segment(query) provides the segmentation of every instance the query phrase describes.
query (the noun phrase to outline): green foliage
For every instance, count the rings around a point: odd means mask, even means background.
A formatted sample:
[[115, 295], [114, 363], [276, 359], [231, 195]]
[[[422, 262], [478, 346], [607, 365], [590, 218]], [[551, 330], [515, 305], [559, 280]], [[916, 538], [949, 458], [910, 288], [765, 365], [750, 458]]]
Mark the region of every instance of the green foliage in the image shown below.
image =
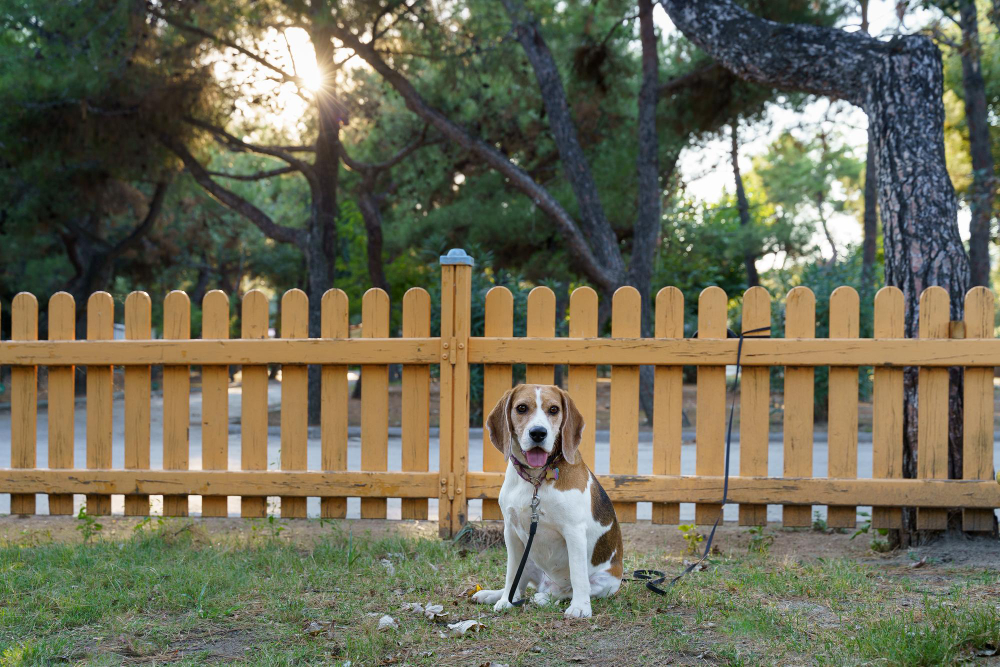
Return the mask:
[[755, 526], [748, 529], [749, 539], [747, 547], [749, 553], [754, 554], [767, 555], [775, 539], [773, 535], [765, 533], [767, 526]]
[[89, 544], [92, 538], [100, 533], [103, 527], [96, 519], [88, 514], [85, 507], [81, 507], [77, 515], [78, 523], [76, 528], [80, 533], [85, 544]]
[[700, 546], [706, 538], [697, 530], [697, 526], [693, 524], [686, 524], [684, 525], [679, 525], [678, 529], [681, 533], [686, 545], [685, 549], [685, 553], [689, 555], [698, 555]]

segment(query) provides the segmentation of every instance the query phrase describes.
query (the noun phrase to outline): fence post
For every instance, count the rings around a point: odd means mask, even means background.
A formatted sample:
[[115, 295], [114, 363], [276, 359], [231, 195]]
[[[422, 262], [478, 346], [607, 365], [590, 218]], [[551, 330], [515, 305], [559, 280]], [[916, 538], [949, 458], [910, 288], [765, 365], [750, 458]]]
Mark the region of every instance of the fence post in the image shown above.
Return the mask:
[[471, 328], [470, 316], [471, 306], [471, 274], [474, 260], [461, 249], [453, 249], [439, 259], [442, 267], [441, 300], [440, 414], [439, 443], [440, 453], [439, 532], [440, 537], [450, 537], [459, 531], [467, 518], [466, 475], [468, 466], [469, 416], [469, 379], [468, 346]]

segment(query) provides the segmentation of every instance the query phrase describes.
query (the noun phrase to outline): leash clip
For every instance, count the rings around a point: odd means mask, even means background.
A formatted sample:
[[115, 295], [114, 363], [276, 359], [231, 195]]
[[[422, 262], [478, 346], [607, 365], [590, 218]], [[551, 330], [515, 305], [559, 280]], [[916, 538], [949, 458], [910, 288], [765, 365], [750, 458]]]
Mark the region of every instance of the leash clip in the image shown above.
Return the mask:
[[531, 510], [531, 520], [533, 523], [537, 523], [539, 519], [539, 513], [538, 509], [540, 504], [540, 500], [537, 494], [537, 486], [535, 492], [531, 500], [530, 506]]

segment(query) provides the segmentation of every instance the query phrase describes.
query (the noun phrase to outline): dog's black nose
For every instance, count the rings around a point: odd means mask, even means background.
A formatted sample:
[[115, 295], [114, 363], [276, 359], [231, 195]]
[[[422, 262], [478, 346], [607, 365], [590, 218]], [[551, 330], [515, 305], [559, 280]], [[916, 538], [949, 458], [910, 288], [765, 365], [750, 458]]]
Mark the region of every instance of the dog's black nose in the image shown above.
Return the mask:
[[539, 427], [535, 426], [529, 430], [529, 435], [532, 440], [537, 443], [543, 441], [547, 435], [547, 430], [543, 427]]

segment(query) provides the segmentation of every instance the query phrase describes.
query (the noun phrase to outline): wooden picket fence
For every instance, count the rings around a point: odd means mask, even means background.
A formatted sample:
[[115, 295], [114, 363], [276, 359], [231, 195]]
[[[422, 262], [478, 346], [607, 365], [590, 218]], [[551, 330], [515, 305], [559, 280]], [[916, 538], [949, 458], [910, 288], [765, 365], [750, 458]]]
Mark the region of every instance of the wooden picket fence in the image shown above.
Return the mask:
[[[11, 468], [0, 470], [0, 493], [11, 493], [11, 513], [33, 514], [36, 493], [48, 494], [51, 514], [72, 514], [72, 494], [86, 494], [88, 514], [108, 514], [111, 494], [123, 494], [126, 515], [148, 515], [151, 495], [162, 495], [165, 516], [186, 516], [189, 496], [202, 496], [202, 516], [226, 516], [228, 496], [240, 496], [243, 517], [265, 517], [268, 497], [279, 496], [281, 517], [305, 517], [307, 497], [320, 497], [322, 517], [345, 518], [347, 497], [361, 497], [361, 518], [386, 518], [386, 498], [402, 498], [402, 519], [427, 519], [429, 498], [438, 498], [440, 535], [454, 535], [466, 521], [469, 498], [482, 498], [484, 519], [501, 519], [497, 502], [505, 463], [483, 433], [483, 472], [468, 470], [470, 364], [483, 364], [486, 413], [512, 384], [512, 364], [525, 364], [528, 383], [553, 383], [555, 364], [568, 364], [567, 386], [589, 426], [596, 422], [597, 365], [611, 365], [610, 474], [601, 478], [623, 522], [635, 521], [636, 502], [652, 501], [654, 524], [678, 523], [680, 502], [696, 502], [696, 523], [712, 523], [718, 514], [724, 462], [727, 364], [735, 363], [737, 341], [726, 338], [728, 298], [719, 287], [705, 289], [698, 299], [697, 339], [684, 338], [684, 298], [677, 288], [662, 288], [655, 299], [655, 338], [641, 337], [640, 295], [624, 286], [612, 298], [612, 338], [598, 338], [598, 295], [587, 286], [573, 290], [569, 306], [569, 337], [556, 337], [555, 294], [541, 286], [528, 297], [526, 337], [513, 337], [513, 297], [505, 287], [487, 293], [484, 337], [471, 337], [471, 258], [458, 250], [442, 258], [441, 335], [431, 336], [431, 302], [427, 291], [414, 287], [403, 298], [402, 338], [390, 338], [389, 299], [382, 290], [370, 289], [363, 297], [361, 338], [349, 338], [347, 296], [334, 288], [322, 298], [322, 339], [308, 339], [308, 301], [303, 292], [291, 289], [280, 300], [280, 338], [268, 338], [269, 303], [257, 289], [242, 298], [241, 338], [229, 340], [230, 304], [223, 292], [209, 292], [202, 305], [202, 339], [191, 339], [189, 298], [181, 291], [165, 297], [163, 339], [151, 340], [149, 296], [134, 292], [125, 300], [125, 340], [113, 340], [114, 304], [108, 293], [92, 294], [87, 305], [87, 341], [74, 341], [75, 306], [70, 295], [57, 294], [48, 301], [48, 341], [37, 341], [37, 300], [24, 292], [13, 300], [13, 340], [0, 342], [0, 365], [12, 365]], [[830, 527], [855, 527], [857, 505], [873, 506], [873, 527], [897, 528], [903, 507], [917, 507], [919, 528], [944, 528], [948, 508], [963, 508], [966, 530], [992, 530], [993, 509], [1000, 506], [1000, 487], [993, 482], [993, 370], [1000, 362], [1000, 342], [993, 338], [994, 299], [986, 288], [973, 288], [966, 297], [964, 322], [950, 322], [948, 292], [933, 286], [921, 295], [919, 339], [905, 339], [903, 293], [884, 287], [874, 299], [874, 339], [859, 338], [859, 296], [850, 286], [836, 289], [830, 299], [829, 339], [815, 339], [815, 296], [802, 286], [787, 294], [784, 338], [745, 340], [740, 405], [740, 464], [730, 481], [730, 501], [738, 503], [740, 525], [763, 525], [768, 504], [782, 505], [784, 526], [811, 526], [813, 505], [827, 505]], [[964, 480], [947, 480], [948, 367], [965, 366]], [[902, 479], [904, 366], [919, 366], [919, 479]], [[873, 479], [858, 479], [858, 367], [874, 366]], [[638, 475], [639, 364], [655, 365], [653, 475]], [[813, 478], [814, 368], [829, 366], [828, 478]], [[784, 366], [784, 476], [767, 476], [771, 366]], [[681, 477], [682, 367], [697, 366], [696, 475]], [[321, 469], [307, 470], [307, 364], [320, 365], [322, 378]], [[402, 471], [387, 472], [389, 364], [402, 364]], [[267, 364], [282, 365], [280, 470], [267, 470]], [[361, 471], [348, 471], [348, 365], [362, 367]], [[241, 469], [228, 471], [228, 365], [242, 366]], [[150, 470], [150, 367], [163, 365], [163, 470]], [[190, 366], [202, 367], [202, 470], [189, 470]], [[86, 366], [86, 469], [74, 469], [74, 366]], [[124, 366], [124, 469], [112, 469], [113, 366]], [[48, 469], [36, 466], [37, 366], [48, 366]], [[764, 288], [750, 288], [743, 297], [742, 325], [746, 331], [770, 325], [772, 302]], [[434, 364], [440, 371], [439, 470], [429, 471], [430, 377]], [[595, 464], [595, 428], [586, 428], [580, 450], [589, 465]]]

